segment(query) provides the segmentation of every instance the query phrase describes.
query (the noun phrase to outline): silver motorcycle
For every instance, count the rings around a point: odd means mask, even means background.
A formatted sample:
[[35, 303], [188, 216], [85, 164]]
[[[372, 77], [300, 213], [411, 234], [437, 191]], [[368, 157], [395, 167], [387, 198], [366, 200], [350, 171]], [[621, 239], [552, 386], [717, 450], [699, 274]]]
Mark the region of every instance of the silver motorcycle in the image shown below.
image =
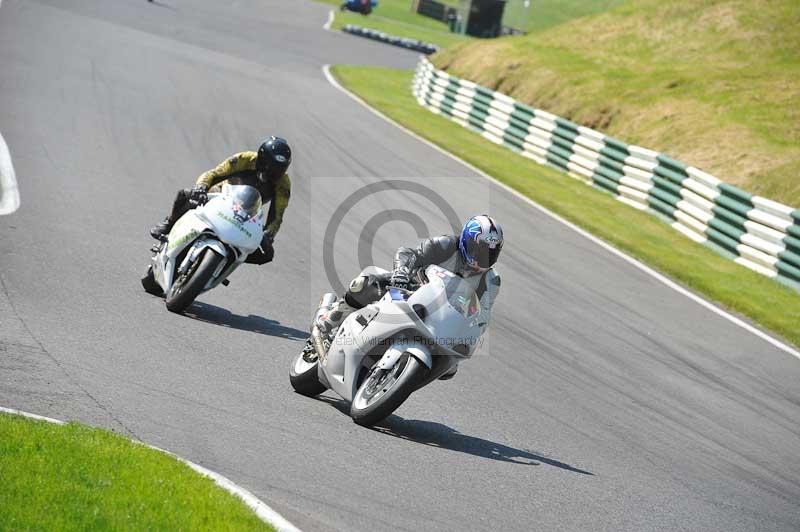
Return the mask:
[[[354, 312], [331, 334], [324, 334], [314, 325], [305, 348], [294, 358], [290, 371], [290, 381], [295, 391], [306, 396], [316, 396], [329, 388], [350, 403], [350, 415], [357, 424], [371, 426], [389, 416], [415, 391], [438, 379], [443, 379], [453, 376], [460, 360], [471, 358], [478, 346], [488, 318], [481, 314], [479, 300], [472, 286], [461, 277], [436, 265], [430, 265], [418, 274], [417, 289], [412, 291], [390, 287], [378, 301]], [[331, 308], [336, 299], [335, 294], [324, 294], [317, 312], [318, 316]], [[362, 275], [387, 272], [375, 267], [363, 270]]]

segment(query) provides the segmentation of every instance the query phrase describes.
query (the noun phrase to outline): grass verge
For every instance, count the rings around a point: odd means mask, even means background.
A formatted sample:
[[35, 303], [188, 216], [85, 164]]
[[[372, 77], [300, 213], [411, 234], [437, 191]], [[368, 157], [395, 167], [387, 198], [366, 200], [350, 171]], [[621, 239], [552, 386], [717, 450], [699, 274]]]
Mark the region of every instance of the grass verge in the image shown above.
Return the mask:
[[274, 529], [260, 520], [245, 504], [174, 458], [104, 430], [72, 423], [61, 425], [0, 413], [0, 530], [259, 530], [270, 531]]
[[800, 298], [796, 292], [770, 279], [755, 273], [689, 240], [654, 216], [626, 206], [607, 194], [566, 175], [537, 164], [502, 147], [493, 144], [472, 132], [419, 106], [409, 91], [413, 72], [376, 67], [336, 66], [332, 72], [341, 83], [384, 114], [486, 172], [551, 210], [675, 279], [695, 291], [781, 335], [796, 345], [800, 345]]
[[448, 27], [442, 22], [415, 13], [410, 10], [410, 0], [381, 0], [371, 15], [365, 16], [356, 13], [339, 11], [338, 7], [343, 2], [335, 0], [318, 0], [324, 3], [334, 5], [335, 18], [331, 29], [340, 29], [346, 25], [351, 24], [384, 32], [394, 36], [411, 38], [438, 45], [442, 48], [467, 40], [467, 37], [449, 32]]

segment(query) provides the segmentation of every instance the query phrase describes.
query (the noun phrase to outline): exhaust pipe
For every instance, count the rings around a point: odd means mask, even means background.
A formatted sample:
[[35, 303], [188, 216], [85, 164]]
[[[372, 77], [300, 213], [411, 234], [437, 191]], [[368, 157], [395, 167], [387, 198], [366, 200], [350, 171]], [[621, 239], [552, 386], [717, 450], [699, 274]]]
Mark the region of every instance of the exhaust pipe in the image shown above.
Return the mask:
[[311, 339], [318, 356], [321, 361], [327, 356], [327, 350], [325, 347], [322, 335], [316, 324], [318, 321], [319, 317], [330, 311], [333, 307], [337, 300], [337, 296], [333, 293], [325, 293], [322, 297], [313, 322], [312, 321]]
[[312, 326], [311, 337], [312, 341], [319, 360], [321, 361], [325, 359], [327, 355], [327, 350], [324, 345], [322, 335], [316, 325]]

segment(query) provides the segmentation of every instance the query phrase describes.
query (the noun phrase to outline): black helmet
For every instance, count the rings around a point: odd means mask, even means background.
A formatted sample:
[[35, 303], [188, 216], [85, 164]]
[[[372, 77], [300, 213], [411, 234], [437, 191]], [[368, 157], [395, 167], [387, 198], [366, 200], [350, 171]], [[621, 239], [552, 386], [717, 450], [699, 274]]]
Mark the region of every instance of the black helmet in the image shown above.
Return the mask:
[[291, 150], [286, 140], [275, 136], [271, 136], [263, 141], [258, 150], [257, 155], [256, 168], [260, 181], [274, 181], [280, 178], [287, 170], [291, 162]]
[[485, 214], [470, 218], [465, 224], [459, 239], [459, 250], [466, 265], [473, 271], [485, 271], [492, 267], [498, 259], [503, 246], [504, 241], [502, 227], [492, 218]]

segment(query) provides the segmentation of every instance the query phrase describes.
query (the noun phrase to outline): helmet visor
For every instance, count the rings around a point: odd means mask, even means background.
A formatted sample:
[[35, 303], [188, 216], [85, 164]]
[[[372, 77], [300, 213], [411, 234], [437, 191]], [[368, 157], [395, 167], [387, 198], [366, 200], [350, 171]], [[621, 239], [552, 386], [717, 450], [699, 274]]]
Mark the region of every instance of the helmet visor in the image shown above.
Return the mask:
[[487, 269], [493, 266], [497, 261], [501, 250], [501, 246], [490, 247], [487, 243], [481, 242], [476, 246], [477, 248], [473, 256], [478, 267], [482, 269]]
[[471, 267], [483, 270], [490, 269], [497, 261], [503, 244], [498, 244], [492, 245], [484, 240], [469, 240], [466, 245], [466, 250], [471, 263]]

